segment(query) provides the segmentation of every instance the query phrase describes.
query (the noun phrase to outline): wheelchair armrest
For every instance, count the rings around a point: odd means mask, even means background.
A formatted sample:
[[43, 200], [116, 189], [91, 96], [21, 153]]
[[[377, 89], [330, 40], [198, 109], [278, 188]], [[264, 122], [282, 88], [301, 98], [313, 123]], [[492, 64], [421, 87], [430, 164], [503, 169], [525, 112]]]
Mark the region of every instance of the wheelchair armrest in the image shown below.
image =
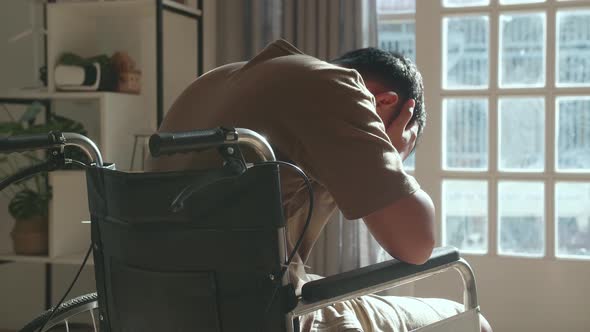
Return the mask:
[[435, 248], [429, 260], [425, 263], [421, 265], [415, 265], [399, 261], [394, 259], [347, 272], [342, 273], [306, 283], [302, 288], [302, 300], [306, 303], [311, 303], [329, 299], [346, 294], [356, 292], [398, 279], [406, 277], [452, 263], [460, 260], [458, 249], [451, 247], [441, 247]]

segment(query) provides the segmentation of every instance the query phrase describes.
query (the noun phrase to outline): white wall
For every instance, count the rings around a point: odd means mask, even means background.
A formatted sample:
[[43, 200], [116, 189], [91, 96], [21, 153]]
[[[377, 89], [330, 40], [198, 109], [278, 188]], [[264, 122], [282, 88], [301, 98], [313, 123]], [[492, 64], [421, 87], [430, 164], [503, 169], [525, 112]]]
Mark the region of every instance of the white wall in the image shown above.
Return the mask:
[[8, 42], [11, 38], [31, 27], [31, 17], [33, 14], [37, 17], [42, 18], [41, 6], [30, 6], [30, 0], [1, 0], [0, 6], [0, 91], [4, 90], [8, 88], [37, 85], [38, 69], [42, 60], [43, 50], [42, 37], [30, 35], [14, 42]]
[[203, 7], [204, 5], [204, 19], [203, 24], [204, 34], [204, 48], [203, 53], [204, 59], [203, 64], [205, 72], [215, 68], [217, 65], [217, 56], [218, 52], [217, 47], [217, 18], [218, 12], [216, 0], [204, 0]]

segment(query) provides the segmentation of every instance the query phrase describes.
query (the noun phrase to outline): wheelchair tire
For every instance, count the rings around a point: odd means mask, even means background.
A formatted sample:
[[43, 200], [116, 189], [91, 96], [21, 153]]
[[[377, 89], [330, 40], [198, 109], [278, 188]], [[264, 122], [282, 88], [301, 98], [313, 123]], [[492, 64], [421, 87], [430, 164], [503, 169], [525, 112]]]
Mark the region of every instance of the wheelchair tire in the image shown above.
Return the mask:
[[[54, 327], [71, 317], [87, 311], [91, 311], [98, 308], [98, 300], [97, 293], [90, 293], [75, 298], [63, 303], [57, 310], [52, 319], [45, 326], [43, 331], [49, 331]], [[41, 332], [39, 330], [51, 314], [51, 309], [46, 311], [30, 322], [18, 332]], [[98, 322], [94, 322], [96, 328], [92, 331], [98, 331]], [[70, 327], [70, 331], [75, 330]]]

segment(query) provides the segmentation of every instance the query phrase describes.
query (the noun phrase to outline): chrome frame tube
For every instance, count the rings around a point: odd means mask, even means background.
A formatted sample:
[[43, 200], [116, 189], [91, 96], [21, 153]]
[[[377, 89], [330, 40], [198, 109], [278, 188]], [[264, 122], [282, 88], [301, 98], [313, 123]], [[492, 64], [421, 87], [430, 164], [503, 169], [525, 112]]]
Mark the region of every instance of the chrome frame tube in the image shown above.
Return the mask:
[[255, 150], [259, 157], [265, 161], [275, 161], [276, 158], [271, 146], [266, 139], [261, 135], [251, 130], [242, 128], [236, 128], [236, 132], [238, 133], [238, 143], [247, 145], [251, 147]]
[[100, 151], [94, 142], [87, 137], [80, 134], [74, 133], [64, 132], [63, 135], [65, 139], [65, 146], [76, 146], [85, 152], [85, 153], [90, 159], [94, 163], [99, 167], [103, 167], [103, 161], [102, 156]]
[[[263, 161], [276, 161], [276, 157], [271, 146], [263, 136], [252, 130], [241, 128], [235, 128], [238, 135], [237, 143], [251, 147]], [[288, 258], [286, 242], [285, 226], [278, 229], [277, 237], [278, 235], [279, 255], [283, 261], [281, 265], [286, 264]], [[292, 315], [288, 314], [286, 316], [286, 326], [288, 332], [292, 332], [293, 330]], [[284, 286], [290, 284], [289, 270], [282, 277], [281, 284]], [[232, 140], [228, 140], [227, 143], [236, 143]]]
[[464, 301], [465, 311], [467, 311], [478, 307], [478, 297], [477, 293], [475, 277], [473, 271], [471, 267], [464, 259], [460, 259], [457, 265], [452, 267], [461, 275], [464, 287]]
[[424, 272], [420, 272], [400, 279], [396, 279], [373, 286], [364, 288], [360, 290], [343, 294], [333, 298], [312, 303], [306, 303], [301, 301], [291, 313], [292, 316], [299, 316], [310, 313], [334, 303], [349, 300], [358, 297], [375, 293], [399, 286], [422, 279], [453, 269], [459, 272], [462, 277], [464, 288], [464, 299], [465, 311], [470, 310], [478, 307], [478, 301], [474, 274], [468, 263], [464, 259], [460, 259], [454, 262], [443, 265]]

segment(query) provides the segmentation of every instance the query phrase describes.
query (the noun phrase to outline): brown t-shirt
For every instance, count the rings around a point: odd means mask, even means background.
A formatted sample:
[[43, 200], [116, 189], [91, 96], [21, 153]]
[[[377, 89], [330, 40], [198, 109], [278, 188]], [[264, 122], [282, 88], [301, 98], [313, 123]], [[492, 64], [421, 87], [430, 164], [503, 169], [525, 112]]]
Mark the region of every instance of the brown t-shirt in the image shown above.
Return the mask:
[[[314, 217], [298, 252], [301, 259], [305, 262], [322, 229], [338, 207], [348, 219], [362, 218], [419, 189], [417, 182], [403, 171], [401, 159], [385, 132], [385, 128], [375, 109], [375, 101], [357, 71], [336, 66], [304, 54], [286, 41], [279, 40], [272, 43], [249, 62], [229, 64], [211, 71], [194, 81], [177, 99], [167, 114], [159, 131], [184, 131], [222, 126], [248, 128], [264, 135], [280, 155], [299, 165], [312, 180], [315, 197]], [[303, 181], [296, 173], [286, 169], [280, 169], [285, 213], [288, 223], [288, 238], [290, 246], [295, 243], [305, 222], [308, 204], [308, 195]], [[197, 153], [158, 158], [147, 163], [150, 170], [175, 170], [210, 166], [214, 159], [210, 154]]]

